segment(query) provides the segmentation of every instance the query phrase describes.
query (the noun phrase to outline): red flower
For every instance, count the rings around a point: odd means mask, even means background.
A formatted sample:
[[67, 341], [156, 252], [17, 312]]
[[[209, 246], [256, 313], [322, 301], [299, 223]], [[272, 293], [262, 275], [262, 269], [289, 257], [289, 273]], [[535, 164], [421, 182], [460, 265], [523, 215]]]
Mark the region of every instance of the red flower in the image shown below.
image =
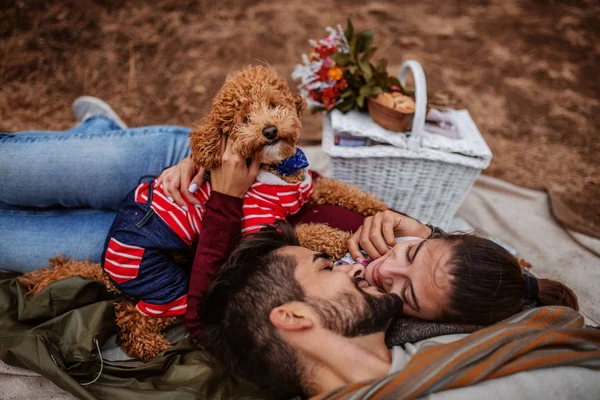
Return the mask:
[[321, 59], [323, 59], [337, 52], [337, 46], [332, 46], [322, 45], [314, 49], [319, 55]]
[[346, 81], [343, 78], [338, 81], [337, 81], [335, 86], [334, 86], [337, 91], [340, 91], [347, 88], [348, 86]]
[[320, 70], [316, 73], [320, 80], [326, 82], [329, 80], [329, 69], [324, 66], [322, 66]]
[[323, 91], [322, 96], [322, 102], [327, 109], [329, 109], [335, 106], [335, 102], [337, 95], [334, 90], [333, 88], [328, 88]]

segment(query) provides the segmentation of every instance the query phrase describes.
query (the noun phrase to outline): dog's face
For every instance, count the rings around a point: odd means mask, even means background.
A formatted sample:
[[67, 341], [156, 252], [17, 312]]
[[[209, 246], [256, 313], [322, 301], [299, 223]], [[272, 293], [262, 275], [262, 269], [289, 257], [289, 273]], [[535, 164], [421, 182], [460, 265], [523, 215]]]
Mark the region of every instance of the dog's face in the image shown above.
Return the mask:
[[307, 104], [299, 95], [292, 95], [286, 82], [272, 70], [266, 67], [259, 66], [247, 68], [230, 76], [215, 97], [212, 108], [209, 114], [190, 135], [190, 144], [192, 152], [192, 158], [197, 166], [210, 169], [220, 164], [220, 154], [221, 142], [226, 134], [233, 143], [232, 151], [244, 157], [256, 159], [262, 164], [275, 164], [294, 154], [296, 150], [296, 144], [302, 129], [301, 114]]

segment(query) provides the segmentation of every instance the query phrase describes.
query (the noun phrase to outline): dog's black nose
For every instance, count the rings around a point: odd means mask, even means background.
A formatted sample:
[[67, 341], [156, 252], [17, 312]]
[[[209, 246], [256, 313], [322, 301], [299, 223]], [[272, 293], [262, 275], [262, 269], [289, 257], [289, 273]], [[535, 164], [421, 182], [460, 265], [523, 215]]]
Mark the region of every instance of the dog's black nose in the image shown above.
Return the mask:
[[277, 137], [278, 131], [277, 127], [272, 125], [267, 127], [262, 130], [263, 135], [269, 140], [273, 140]]

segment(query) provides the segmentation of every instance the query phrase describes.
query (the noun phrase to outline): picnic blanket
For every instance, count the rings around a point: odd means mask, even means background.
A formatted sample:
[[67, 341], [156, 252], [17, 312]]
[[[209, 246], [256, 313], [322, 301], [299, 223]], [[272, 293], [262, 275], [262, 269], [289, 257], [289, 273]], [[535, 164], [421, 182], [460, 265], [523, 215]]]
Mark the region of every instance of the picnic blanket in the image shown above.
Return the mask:
[[584, 327], [584, 318], [574, 310], [562, 307], [542, 307], [520, 313], [497, 324], [474, 333], [456, 342], [432, 347], [417, 353], [403, 369], [382, 379], [351, 384], [319, 397], [318, 400], [349, 399], [357, 400], [370, 399], [412, 399], [435, 392], [459, 388], [471, 385], [487, 380], [536, 369], [563, 366], [577, 366], [600, 370], [600, 331]]
[[[195, 398], [218, 399], [263, 399], [276, 398], [276, 394], [261, 389], [255, 385], [229, 375], [220, 364], [205, 352], [194, 347], [188, 338], [178, 341], [173, 347], [150, 362], [130, 361], [112, 361], [99, 357], [100, 346], [115, 333], [113, 302], [119, 298], [108, 292], [101, 283], [77, 277], [57, 281], [32, 298], [25, 298], [25, 289], [9, 277], [0, 280], [0, 359], [12, 366], [27, 368], [44, 376], [66, 391], [82, 399], [118, 398], [187, 399]], [[524, 320], [536, 322], [522, 328], [527, 332], [544, 327], [565, 336], [577, 334], [582, 343], [590, 347], [584, 352], [570, 341], [551, 342], [556, 345], [568, 344], [561, 362], [545, 359], [536, 364], [536, 368], [557, 365], [583, 365], [583, 354], [599, 357], [600, 332], [581, 329], [584, 320], [578, 313], [558, 308], [542, 308]], [[441, 365], [448, 356], [461, 353], [462, 340], [428, 353], [427, 365]], [[514, 324], [513, 335], [502, 335], [506, 342], [520, 337], [522, 324]], [[503, 332], [504, 327], [496, 325], [466, 337], [480, 337], [481, 332]], [[551, 317], [540, 317], [541, 313], [549, 313]], [[586, 363], [600, 359], [586, 359]], [[507, 362], [511, 360], [504, 358], [499, 361]], [[524, 369], [520, 367], [514, 372]]]
[[[11, 366], [26, 368], [43, 376], [64, 390], [81, 399], [219, 399], [265, 399], [274, 398], [273, 394], [259, 388], [255, 385], [241, 380], [226, 373], [221, 364], [214, 360], [205, 352], [195, 348], [188, 338], [181, 339], [169, 350], [147, 363], [135, 360], [122, 362], [105, 360], [99, 357], [99, 347], [116, 332], [113, 302], [119, 298], [108, 292], [100, 282], [74, 277], [55, 282], [33, 298], [25, 298], [25, 289], [19, 285], [15, 279], [0, 277], [0, 359]], [[6, 399], [6, 393], [1, 393], [0, 398]], [[40, 398], [48, 398], [45, 393], [41, 393]], [[19, 373], [5, 369], [5, 373]]]

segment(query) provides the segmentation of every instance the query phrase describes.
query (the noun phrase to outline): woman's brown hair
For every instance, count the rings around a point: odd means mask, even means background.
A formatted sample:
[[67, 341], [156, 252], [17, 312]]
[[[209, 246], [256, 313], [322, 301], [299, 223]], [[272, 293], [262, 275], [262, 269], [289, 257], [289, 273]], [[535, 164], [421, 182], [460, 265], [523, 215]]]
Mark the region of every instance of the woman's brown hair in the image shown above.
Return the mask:
[[472, 324], [489, 325], [522, 311], [526, 300], [530, 300], [540, 305], [557, 305], [569, 307], [575, 310], [579, 309], [577, 298], [574, 292], [562, 283], [549, 279], [537, 279], [538, 293], [537, 298], [526, 299], [526, 280], [518, 260], [505, 249], [491, 240], [468, 234], [443, 235], [440, 239], [449, 244], [452, 252], [449, 271], [451, 284], [449, 303], [444, 312], [444, 318], [449, 321]]

